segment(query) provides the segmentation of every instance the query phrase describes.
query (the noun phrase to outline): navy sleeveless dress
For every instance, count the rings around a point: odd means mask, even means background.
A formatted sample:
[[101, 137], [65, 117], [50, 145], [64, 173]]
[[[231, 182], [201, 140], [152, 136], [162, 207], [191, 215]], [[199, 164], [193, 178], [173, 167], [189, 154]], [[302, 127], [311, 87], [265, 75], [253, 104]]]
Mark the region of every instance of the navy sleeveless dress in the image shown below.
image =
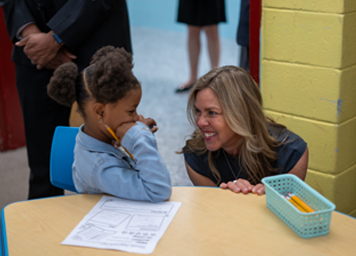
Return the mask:
[[225, 4], [224, 0], [180, 0], [178, 10], [178, 17], [177, 21], [182, 23], [186, 23], [188, 25], [197, 26], [201, 27], [202, 26], [215, 25], [221, 22], [226, 22], [225, 9]]

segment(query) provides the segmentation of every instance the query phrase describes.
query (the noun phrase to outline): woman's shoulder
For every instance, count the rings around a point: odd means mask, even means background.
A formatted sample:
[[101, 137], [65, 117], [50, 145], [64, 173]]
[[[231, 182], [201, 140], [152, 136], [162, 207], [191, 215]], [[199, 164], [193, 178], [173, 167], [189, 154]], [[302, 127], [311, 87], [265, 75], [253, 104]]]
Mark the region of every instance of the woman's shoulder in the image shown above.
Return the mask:
[[187, 162], [197, 162], [204, 163], [208, 161], [208, 151], [204, 152], [192, 151], [186, 151], [182, 154], [184, 154], [184, 157]]
[[300, 136], [285, 128], [281, 128], [279, 129], [274, 129], [270, 130], [270, 134], [281, 144], [275, 149], [277, 156], [277, 164], [281, 172], [289, 172], [295, 165], [300, 159], [303, 155], [307, 147], [307, 143]]
[[[215, 183], [217, 182], [217, 181], [212, 172], [209, 165], [209, 151], [207, 150], [204, 152], [196, 152], [198, 151], [193, 152], [187, 151], [189, 152], [184, 152], [184, 158], [186, 163], [192, 170], [201, 175], [207, 177]], [[214, 164], [215, 166], [217, 159], [215, 155], [216, 152], [212, 152], [212, 156]]]
[[184, 159], [185, 161], [189, 166], [192, 169], [196, 172], [205, 176], [210, 172], [208, 151], [204, 152], [191, 151], [188, 151], [184, 152]]
[[304, 139], [295, 133], [284, 127], [272, 127], [274, 128], [269, 128], [269, 131], [270, 135], [276, 139], [278, 143], [281, 143], [280, 147], [281, 146], [289, 144], [292, 146], [299, 145], [306, 145], [306, 142], [303, 140]]

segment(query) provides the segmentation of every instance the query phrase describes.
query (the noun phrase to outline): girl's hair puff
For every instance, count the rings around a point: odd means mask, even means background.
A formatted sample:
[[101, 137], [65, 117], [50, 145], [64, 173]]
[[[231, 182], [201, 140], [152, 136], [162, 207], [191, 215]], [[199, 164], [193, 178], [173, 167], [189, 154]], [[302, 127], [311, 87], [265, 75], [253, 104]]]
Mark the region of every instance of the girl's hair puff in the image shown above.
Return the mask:
[[131, 71], [133, 67], [131, 54], [126, 52], [123, 48], [116, 48], [112, 46], [107, 46], [97, 51], [91, 62], [92, 66], [89, 67], [87, 74], [88, 87], [96, 101], [104, 104], [113, 103], [125, 97], [128, 91], [139, 87], [139, 83]]
[[55, 71], [47, 87], [49, 96], [61, 104], [71, 106], [76, 100], [78, 104], [78, 111], [85, 119], [85, 114], [84, 107], [87, 102], [91, 100], [103, 104], [114, 103], [125, 97], [130, 90], [140, 87], [140, 84], [132, 72], [133, 65], [132, 62], [132, 55], [124, 50], [124, 48], [116, 48], [112, 46], [105, 46], [97, 51], [92, 58], [91, 65], [86, 68], [77, 76], [78, 68], [73, 62], [63, 64]]
[[71, 106], [76, 100], [76, 81], [78, 78], [78, 68], [74, 63], [70, 62], [69, 63], [65, 63], [56, 69], [47, 87], [47, 92], [50, 97], [59, 103], [66, 106]]

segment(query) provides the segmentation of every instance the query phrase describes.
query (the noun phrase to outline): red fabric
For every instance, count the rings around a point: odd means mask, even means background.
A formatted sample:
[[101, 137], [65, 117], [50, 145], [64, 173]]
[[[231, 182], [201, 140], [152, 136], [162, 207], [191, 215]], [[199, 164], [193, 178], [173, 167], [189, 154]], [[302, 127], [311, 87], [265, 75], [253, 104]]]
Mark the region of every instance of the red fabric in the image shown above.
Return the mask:
[[11, 60], [11, 54], [13, 45], [8, 36], [6, 29], [2, 8], [0, 6], [0, 83], [0, 151], [4, 151], [10, 149], [14, 149], [26, 145], [25, 138], [22, 114], [17, 92], [15, 80], [15, 71], [14, 64]]
[[262, 4], [262, 0], [252, 0], [254, 1], [250, 1], [250, 73], [252, 77], [253, 77], [257, 84], [259, 84], [260, 61], [260, 36], [261, 18]]

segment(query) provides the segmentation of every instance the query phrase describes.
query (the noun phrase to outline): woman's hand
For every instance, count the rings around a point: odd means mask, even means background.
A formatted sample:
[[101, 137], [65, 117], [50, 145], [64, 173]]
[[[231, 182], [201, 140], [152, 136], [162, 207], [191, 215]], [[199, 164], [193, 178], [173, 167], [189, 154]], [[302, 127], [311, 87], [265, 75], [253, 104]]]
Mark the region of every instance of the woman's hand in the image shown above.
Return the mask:
[[264, 194], [265, 190], [264, 185], [260, 183], [254, 186], [255, 185], [251, 185], [249, 181], [240, 178], [240, 179], [234, 181], [230, 181], [227, 183], [221, 183], [220, 186], [223, 189], [229, 189], [234, 192], [237, 193], [238, 193], [242, 192], [243, 194], [254, 193], [259, 195]]
[[250, 193], [253, 187], [254, 186], [250, 184], [249, 181], [240, 178], [240, 179], [232, 181], [230, 181], [227, 183], [221, 183], [220, 186], [221, 188], [226, 189], [228, 189], [227, 188], [236, 193], [240, 193], [241, 192], [244, 194]]
[[256, 194], [260, 195], [265, 194], [265, 188], [264, 184], [260, 183], [258, 184], [253, 187], [251, 192], [255, 194]]

